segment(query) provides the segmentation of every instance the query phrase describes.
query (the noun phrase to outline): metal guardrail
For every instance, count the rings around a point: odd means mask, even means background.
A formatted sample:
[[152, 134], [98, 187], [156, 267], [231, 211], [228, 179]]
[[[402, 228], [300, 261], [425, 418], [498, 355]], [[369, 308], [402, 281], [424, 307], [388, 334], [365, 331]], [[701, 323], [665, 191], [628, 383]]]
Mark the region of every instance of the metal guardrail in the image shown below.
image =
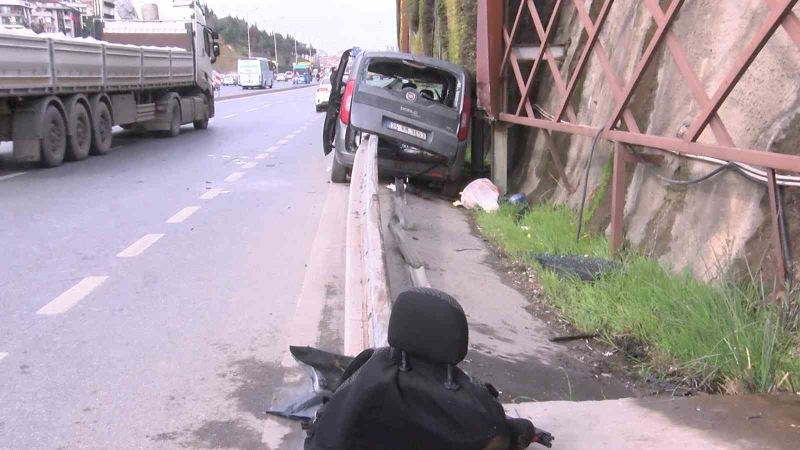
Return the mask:
[[344, 351], [345, 355], [354, 355], [369, 347], [387, 346], [387, 326], [391, 308], [387, 279], [383, 240], [381, 234], [380, 206], [378, 197], [377, 136], [365, 136], [357, 150], [351, 177], [346, 230], [345, 321]]

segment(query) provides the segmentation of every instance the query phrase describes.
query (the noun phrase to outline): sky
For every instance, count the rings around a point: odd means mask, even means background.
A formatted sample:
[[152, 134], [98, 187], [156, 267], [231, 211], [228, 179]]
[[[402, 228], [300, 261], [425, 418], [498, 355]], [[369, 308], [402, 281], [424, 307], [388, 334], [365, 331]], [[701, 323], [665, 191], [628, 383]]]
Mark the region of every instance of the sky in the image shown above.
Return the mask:
[[251, 20], [262, 29], [295, 35], [300, 42], [308, 42], [330, 54], [337, 54], [341, 50], [355, 46], [359, 46], [366, 49], [385, 49], [389, 46], [396, 47], [396, 0], [206, 0], [209, 7], [219, 16], [234, 15]]

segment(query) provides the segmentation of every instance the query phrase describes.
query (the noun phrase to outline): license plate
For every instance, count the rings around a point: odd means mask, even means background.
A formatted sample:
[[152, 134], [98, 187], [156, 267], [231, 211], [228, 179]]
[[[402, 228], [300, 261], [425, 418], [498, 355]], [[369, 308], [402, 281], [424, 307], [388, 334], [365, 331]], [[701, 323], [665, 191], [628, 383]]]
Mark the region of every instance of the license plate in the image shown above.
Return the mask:
[[427, 138], [427, 134], [424, 132], [392, 121], [388, 121], [386, 125], [389, 129], [408, 135], [424, 140], [428, 139]]

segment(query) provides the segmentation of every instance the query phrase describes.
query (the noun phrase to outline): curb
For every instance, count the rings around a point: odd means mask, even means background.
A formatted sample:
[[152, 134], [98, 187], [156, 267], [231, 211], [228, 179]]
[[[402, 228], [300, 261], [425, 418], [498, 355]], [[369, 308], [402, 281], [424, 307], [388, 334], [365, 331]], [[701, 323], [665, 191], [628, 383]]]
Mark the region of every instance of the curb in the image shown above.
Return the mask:
[[377, 148], [378, 142], [377, 136], [364, 137], [357, 150], [351, 177], [348, 205], [346, 240], [344, 340], [344, 354], [354, 356], [367, 348], [387, 346], [387, 328], [391, 307], [387, 279], [378, 194]]

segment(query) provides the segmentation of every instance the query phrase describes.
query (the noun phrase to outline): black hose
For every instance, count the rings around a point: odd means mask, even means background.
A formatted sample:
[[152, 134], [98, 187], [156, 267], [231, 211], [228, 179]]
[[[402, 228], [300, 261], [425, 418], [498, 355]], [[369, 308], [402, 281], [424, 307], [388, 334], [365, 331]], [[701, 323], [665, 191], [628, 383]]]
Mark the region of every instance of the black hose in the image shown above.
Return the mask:
[[598, 130], [592, 141], [589, 158], [586, 165], [583, 183], [583, 189], [581, 199], [577, 226], [576, 241], [580, 241], [586, 197], [588, 190], [588, 182], [591, 165], [596, 146], [602, 133], [605, 129], [601, 127]]
[[659, 174], [655, 174], [659, 179], [663, 181], [671, 184], [682, 185], [690, 185], [702, 182], [707, 180], [729, 169], [735, 169], [735, 167], [730, 163], [719, 167], [713, 170], [707, 174], [697, 178], [693, 179], [680, 180], [671, 178], [665, 177]]

